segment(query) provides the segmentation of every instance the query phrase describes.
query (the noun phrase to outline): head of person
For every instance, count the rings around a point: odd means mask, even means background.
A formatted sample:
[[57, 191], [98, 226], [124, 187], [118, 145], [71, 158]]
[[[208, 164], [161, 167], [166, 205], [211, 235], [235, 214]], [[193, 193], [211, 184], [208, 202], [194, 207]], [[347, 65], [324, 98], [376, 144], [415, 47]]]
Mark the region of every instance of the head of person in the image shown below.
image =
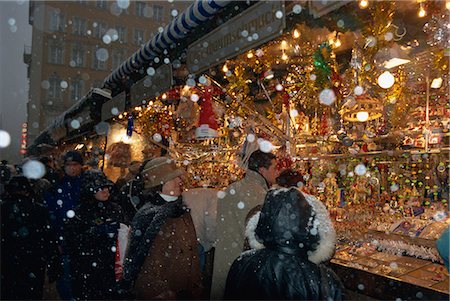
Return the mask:
[[32, 186], [29, 180], [24, 176], [14, 176], [9, 179], [9, 180], [6, 185], [5, 188], [6, 193], [10, 195], [26, 196], [30, 196], [34, 193], [33, 192]]
[[175, 164], [175, 163], [172, 159], [165, 157], [159, 157], [150, 160], [146, 163], [142, 171], [142, 175], [144, 180], [145, 185], [145, 189], [153, 193], [161, 193], [166, 195], [175, 196], [180, 196], [182, 192], [182, 183], [183, 185], [182, 177], [184, 174], [183, 170], [179, 169]]
[[110, 191], [113, 186], [113, 182], [106, 177], [103, 172], [96, 170], [90, 170], [85, 172], [83, 178], [81, 191], [82, 199], [89, 201], [97, 200], [98, 201], [105, 201], [109, 200], [110, 195]]
[[64, 170], [65, 174], [70, 177], [75, 177], [81, 175], [82, 171], [83, 163], [83, 158], [81, 154], [77, 151], [71, 150], [64, 154], [63, 158]]
[[263, 244], [266, 248], [279, 251], [293, 255], [307, 258], [312, 262], [317, 263], [328, 260], [334, 254], [335, 240], [335, 233], [325, 207], [318, 200], [312, 201], [308, 201], [302, 193], [296, 188], [292, 187], [288, 188], [272, 189], [267, 194], [260, 215], [259, 221], [255, 231], [256, 236], [259, 242]]
[[278, 177], [279, 171], [277, 165], [276, 156], [271, 153], [267, 153], [260, 150], [255, 150], [251, 155], [248, 162], [248, 169], [257, 172], [262, 175], [269, 184], [272, 185], [276, 183], [276, 178]]
[[276, 181], [279, 186], [287, 188], [292, 187], [300, 187], [304, 185], [303, 180], [304, 182], [303, 177], [301, 173], [295, 170], [289, 168], [282, 171], [277, 178]]

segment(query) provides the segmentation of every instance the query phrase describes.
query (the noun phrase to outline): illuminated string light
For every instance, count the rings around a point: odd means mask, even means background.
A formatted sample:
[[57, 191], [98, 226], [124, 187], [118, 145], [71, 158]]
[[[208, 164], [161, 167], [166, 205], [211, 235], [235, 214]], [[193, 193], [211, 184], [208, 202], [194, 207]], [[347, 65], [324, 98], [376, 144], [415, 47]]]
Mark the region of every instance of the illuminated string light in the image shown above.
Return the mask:
[[422, 3], [421, 2], [420, 7], [418, 14], [419, 17], [422, 18], [426, 16], [426, 12], [424, 8]]
[[359, 2], [359, 6], [362, 10], [363, 9], [367, 8], [369, 3], [368, 4], [368, 0], [362, 0]]

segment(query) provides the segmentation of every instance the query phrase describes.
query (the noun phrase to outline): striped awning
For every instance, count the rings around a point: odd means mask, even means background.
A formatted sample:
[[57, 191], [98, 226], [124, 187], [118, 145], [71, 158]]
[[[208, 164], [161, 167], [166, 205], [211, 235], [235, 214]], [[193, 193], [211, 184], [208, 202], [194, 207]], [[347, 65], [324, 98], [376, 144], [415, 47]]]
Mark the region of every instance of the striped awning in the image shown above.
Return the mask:
[[115, 83], [119, 83], [123, 77], [130, 75], [135, 71], [138, 70], [147, 63], [162, 53], [165, 49], [169, 49], [170, 45], [174, 44], [184, 38], [194, 29], [208, 20], [217, 13], [231, 1], [219, 0], [196, 0], [193, 4], [188, 7], [185, 11], [167, 25], [162, 32], [159, 33], [144, 45], [109, 75], [104, 82], [104, 86], [110, 86]]

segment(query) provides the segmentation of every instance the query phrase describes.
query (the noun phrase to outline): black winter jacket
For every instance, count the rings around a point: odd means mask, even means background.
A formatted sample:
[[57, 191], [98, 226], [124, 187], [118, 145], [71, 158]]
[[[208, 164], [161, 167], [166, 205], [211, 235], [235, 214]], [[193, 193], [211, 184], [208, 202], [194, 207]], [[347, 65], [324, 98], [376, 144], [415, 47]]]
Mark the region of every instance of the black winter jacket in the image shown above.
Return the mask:
[[66, 240], [70, 257], [73, 283], [73, 291], [75, 299], [88, 300], [103, 300], [111, 298], [115, 285], [115, 263], [116, 245], [118, 230], [123, 219], [121, 208], [115, 203], [108, 201], [103, 202], [94, 200], [90, 201], [82, 200], [80, 205], [74, 209], [75, 213], [74, 217], [69, 219], [66, 225]]
[[1, 299], [6, 300], [17, 299], [21, 300], [32, 299], [42, 299], [45, 273], [46, 270], [51, 283], [58, 278], [62, 272], [56, 234], [51, 226], [48, 212], [42, 205], [35, 202], [33, 198], [21, 195], [2, 196], [1, 209]]
[[225, 299], [254, 300], [342, 300], [342, 286], [336, 275], [329, 268], [318, 262], [329, 258], [334, 251], [334, 240], [335, 234], [327, 214], [325, 207], [311, 196], [305, 197], [301, 192], [294, 188], [288, 189], [270, 190], [266, 197], [255, 232], [258, 241], [264, 245], [264, 249], [245, 251], [232, 265], [228, 275], [225, 293]]

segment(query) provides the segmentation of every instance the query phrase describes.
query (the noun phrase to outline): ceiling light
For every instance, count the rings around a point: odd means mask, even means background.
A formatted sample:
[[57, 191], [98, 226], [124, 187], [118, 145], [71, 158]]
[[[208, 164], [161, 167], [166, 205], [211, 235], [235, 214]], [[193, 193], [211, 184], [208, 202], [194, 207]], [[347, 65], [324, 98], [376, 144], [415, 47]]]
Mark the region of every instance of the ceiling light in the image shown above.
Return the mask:
[[419, 17], [422, 18], [426, 16], [426, 12], [424, 8], [422, 3], [421, 2], [420, 7], [418, 14]]
[[438, 89], [442, 86], [443, 79], [440, 77], [438, 78], [434, 78], [431, 84], [431, 88]]
[[395, 81], [395, 79], [393, 75], [388, 71], [384, 71], [378, 78], [378, 85], [383, 88], [386, 89], [392, 87]]
[[357, 117], [358, 121], [363, 122], [367, 121], [369, 117], [369, 113], [365, 111], [361, 111], [356, 114], [356, 119]]
[[361, 0], [359, 3], [359, 7], [362, 9], [364, 9], [368, 7], [368, 0]]

